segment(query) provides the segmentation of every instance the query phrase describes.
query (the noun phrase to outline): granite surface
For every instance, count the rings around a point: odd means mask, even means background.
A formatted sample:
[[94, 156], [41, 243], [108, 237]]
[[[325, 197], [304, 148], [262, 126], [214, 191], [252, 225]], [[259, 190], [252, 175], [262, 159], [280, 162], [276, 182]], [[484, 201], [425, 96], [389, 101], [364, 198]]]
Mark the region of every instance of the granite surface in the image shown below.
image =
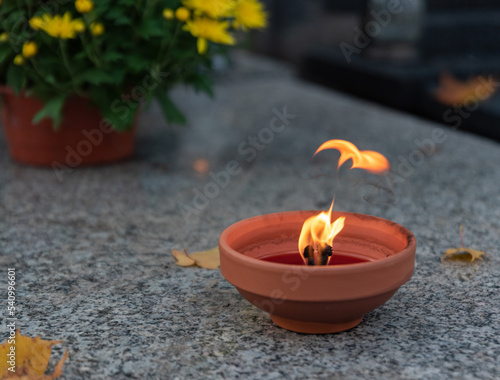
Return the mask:
[[[219, 74], [215, 100], [179, 88], [173, 98], [188, 115], [188, 128], [166, 127], [155, 106], [141, 115], [136, 155], [128, 162], [97, 168], [80, 168], [59, 181], [53, 170], [28, 167], [10, 162], [4, 138], [0, 137], [0, 283], [6, 284], [6, 267], [16, 267], [17, 276], [18, 324], [24, 334], [64, 340], [64, 345], [54, 349], [51, 369], [67, 346], [71, 354], [63, 369], [65, 379], [239, 379], [496, 379], [500, 377], [500, 282], [499, 278], [500, 216], [500, 147], [498, 143], [450, 129], [441, 130], [439, 125], [297, 80], [286, 66], [240, 53], [231, 72]], [[248, 304], [218, 271], [177, 267], [169, 252], [171, 248], [207, 249], [215, 246], [222, 230], [234, 222], [258, 214], [301, 209], [326, 209], [336, 188], [336, 209], [372, 214], [393, 220], [414, 231], [418, 244], [414, 276], [386, 304], [366, 315], [363, 322], [351, 331], [330, 335], [303, 335], [277, 328], [265, 313]], [[388, 156], [394, 168], [388, 178], [342, 169], [339, 181], [334, 176], [336, 155], [334, 151], [310, 158], [321, 142], [334, 138], [348, 139], [363, 149], [374, 149]], [[215, 173], [222, 171], [230, 160], [237, 161], [242, 170], [206, 202], [192, 201], [213, 179], [193, 171], [193, 161], [206, 158]], [[440, 261], [443, 249], [459, 246], [459, 224], [463, 225], [465, 245], [488, 252], [484, 260], [471, 265]], [[270, 134], [267, 129], [277, 113], [281, 114], [290, 113], [284, 128]], [[0, 340], [7, 338], [7, 328], [2, 328]]]

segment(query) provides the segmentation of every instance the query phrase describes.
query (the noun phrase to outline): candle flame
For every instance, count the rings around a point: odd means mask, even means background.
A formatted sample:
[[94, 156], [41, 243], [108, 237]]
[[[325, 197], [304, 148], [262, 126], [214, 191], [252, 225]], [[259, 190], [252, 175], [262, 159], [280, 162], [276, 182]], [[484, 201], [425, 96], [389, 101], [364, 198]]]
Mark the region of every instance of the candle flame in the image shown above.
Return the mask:
[[[339, 217], [332, 223], [332, 215], [334, 202], [333, 201], [328, 212], [321, 212], [320, 214], [310, 217], [304, 222], [299, 239], [299, 252], [304, 253], [305, 248], [309, 245], [314, 248], [314, 259], [315, 263], [320, 263], [321, 259], [319, 256], [318, 248], [322, 242], [323, 243], [331, 247], [334, 239], [344, 226], [345, 217]], [[306, 262], [308, 261], [304, 258]]]
[[[330, 261], [330, 257], [321, 257], [326, 254], [324, 248], [327, 244], [331, 250], [335, 237], [343, 230], [345, 223], [345, 217], [340, 217], [333, 221], [332, 220], [334, 201], [332, 201], [330, 208], [328, 212], [322, 212], [317, 215], [308, 218], [303, 224], [299, 239], [299, 251], [303, 258], [305, 264], [325, 265]], [[328, 149], [335, 149], [340, 151], [341, 155], [337, 167], [337, 171], [347, 160], [352, 160], [352, 164], [350, 169], [357, 168], [363, 169], [374, 174], [382, 174], [390, 169], [390, 164], [386, 157], [379, 153], [374, 151], [360, 151], [353, 143], [343, 140], [329, 140], [324, 143], [316, 150], [315, 155], [321, 151]], [[312, 253], [304, 254], [307, 247]]]

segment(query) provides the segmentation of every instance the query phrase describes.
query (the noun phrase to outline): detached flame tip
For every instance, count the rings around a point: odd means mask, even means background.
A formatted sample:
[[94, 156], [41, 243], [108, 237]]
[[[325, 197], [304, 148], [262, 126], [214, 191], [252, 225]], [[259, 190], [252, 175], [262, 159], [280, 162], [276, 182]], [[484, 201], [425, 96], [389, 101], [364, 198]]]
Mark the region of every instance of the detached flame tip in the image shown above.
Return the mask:
[[335, 139], [324, 142], [316, 151], [313, 156], [313, 157], [321, 151], [328, 149], [333, 149], [338, 150], [341, 154], [337, 168], [340, 168], [347, 160], [352, 160], [352, 164], [350, 169], [357, 168], [364, 169], [373, 174], [378, 174], [383, 173], [389, 170], [390, 166], [389, 162], [385, 156], [378, 152], [369, 150], [361, 151], [351, 142], [344, 140]]

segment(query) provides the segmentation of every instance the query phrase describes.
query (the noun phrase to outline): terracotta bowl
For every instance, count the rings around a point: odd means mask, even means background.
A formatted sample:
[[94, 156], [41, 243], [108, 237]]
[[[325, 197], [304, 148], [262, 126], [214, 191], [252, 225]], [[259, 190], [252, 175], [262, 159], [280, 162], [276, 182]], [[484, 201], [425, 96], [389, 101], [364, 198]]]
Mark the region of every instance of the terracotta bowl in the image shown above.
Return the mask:
[[253, 217], [234, 224], [226, 229], [221, 235], [219, 241], [222, 274], [249, 302], [270, 314], [272, 320], [279, 326], [296, 332], [317, 334], [338, 332], [352, 328], [361, 322], [365, 314], [386, 302], [413, 275], [416, 245], [415, 237], [409, 230], [391, 221], [371, 216], [345, 212], [334, 212], [333, 218], [346, 216], [345, 227], [334, 240], [332, 262], [338, 257], [337, 264], [325, 266], [305, 266], [298, 253], [297, 243], [303, 222], [312, 215], [316, 215], [320, 211], [293, 211]]

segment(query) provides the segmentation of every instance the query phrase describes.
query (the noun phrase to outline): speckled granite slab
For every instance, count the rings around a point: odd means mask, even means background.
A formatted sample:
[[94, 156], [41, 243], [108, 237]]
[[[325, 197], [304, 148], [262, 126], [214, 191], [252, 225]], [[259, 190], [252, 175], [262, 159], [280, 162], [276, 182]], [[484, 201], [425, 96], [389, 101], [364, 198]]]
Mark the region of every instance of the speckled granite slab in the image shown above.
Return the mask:
[[[16, 267], [18, 282], [18, 323], [23, 333], [48, 339], [63, 339], [71, 354], [64, 368], [65, 379], [238, 379], [494, 379], [500, 377], [500, 289], [499, 285], [500, 209], [500, 147], [497, 143], [449, 129], [441, 130], [439, 125], [295, 80], [287, 68], [249, 55], [238, 55], [233, 72], [220, 76], [214, 101], [179, 89], [174, 98], [189, 117], [188, 128], [166, 128], [156, 107], [142, 114], [136, 156], [130, 161], [106, 167], [79, 169], [59, 181], [52, 170], [27, 167], [12, 163], [7, 156], [5, 141], [0, 137], [0, 282], [6, 284], [6, 267]], [[389, 302], [367, 315], [358, 328], [336, 335], [310, 336], [289, 332], [274, 326], [267, 315], [246, 302], [218, 271], [177, 267], [169, 253], [171, 248], [205, 249], [215, 246], [220, 232], [235, 221], [258, 214], [289, 210], [327, 208], [337, 187], [336, 209], [367, 213], [394, 220], [412, 230], [418, 241], [415, 275]], [[387, 179], [343, 169], [336, 187], [334, 151], [311, 160], [311, 155], [321, 142], [334, 138], [350, 139], [361, 148], [380, 151], [392, 161], [394, 174]], [[459, 245], [458, 227], [463, 224], [465, 245], [489, 252], [484, 261], [469, 265], [439, 262], [444, 249]], [[214, 174], [224, 170], [230, 161], [235, 161], [239, 170], [215, 190], [212, 176], [196, 174], [191, 165], [197, 158], [207, 159]], [[62, 355], [64, 347], [54, 349], [54, 360]], [[6, 327], [0, 333], [2, 341], [8, 334]]]

